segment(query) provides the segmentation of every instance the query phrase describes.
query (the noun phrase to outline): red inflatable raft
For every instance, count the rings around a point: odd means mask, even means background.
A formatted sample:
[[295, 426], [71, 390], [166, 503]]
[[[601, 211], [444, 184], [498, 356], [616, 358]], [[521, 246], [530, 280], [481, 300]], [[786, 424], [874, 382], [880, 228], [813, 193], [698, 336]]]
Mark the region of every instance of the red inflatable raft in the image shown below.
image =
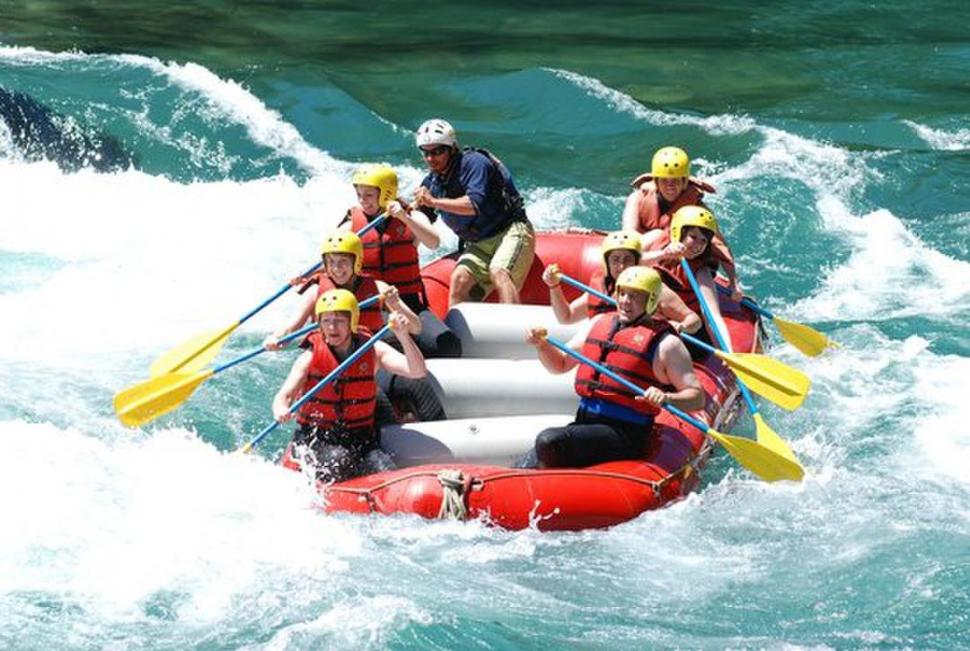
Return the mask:
[[[632, 519], [647, 510], [656, 509], [685, 496], [698, 485], [698, 473], [710, 454], [711, 444], [702, 432], [664, 412], [657, 418], [644, 459], [605, 463], [581, 469], [520, 470], [505, 467], [454, 463], [416, 466], [365, 476], [320, 488], [327, 511], [367, 514], [416, 514], [426, 518], [446, 517], [479, 518], [512, 531], [535, 525], [539, 530], [574, 530], [609, 527]], [[586, 281], [601, 262], [599, 248], [603, 232], [575, 231], [538, 233], [536, 258], [522, 291], [523, 302], [548, 305], [548, 290], [540, 276], [545, 265], [556, 261], [564, 273]], [[737, 416], [736, 386], [731, 373], [713, 356], [704, 363], [694, 365], [707, 397], [706, 408], [692, 415], [722, 431], [729, 429]], [[760, 349], [756, 316], [723, 299], [721, 306], [736, 352], [754, 352]], [[423, 279], [434, 310], [443, 316], [447, 308], [448, 280], [456, 254], [430, 262], [423, 270]], [[288, 453], [283, 462], [288, 468], [299, 469]], [[573, 289], [564, 287], [568, 301], [578, 295]]]

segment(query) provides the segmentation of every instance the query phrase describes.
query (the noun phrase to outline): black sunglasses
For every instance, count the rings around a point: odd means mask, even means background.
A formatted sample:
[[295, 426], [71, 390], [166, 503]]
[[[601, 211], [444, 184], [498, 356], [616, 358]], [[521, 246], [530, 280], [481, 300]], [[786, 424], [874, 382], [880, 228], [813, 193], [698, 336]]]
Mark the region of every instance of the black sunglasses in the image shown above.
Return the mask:
[[425, 149], [419, 147], [419, 151], [426, 157], [436, 157], [441, 155], [450, 150], [450, 147], [445, 145], [440, 145], [432, 149]]

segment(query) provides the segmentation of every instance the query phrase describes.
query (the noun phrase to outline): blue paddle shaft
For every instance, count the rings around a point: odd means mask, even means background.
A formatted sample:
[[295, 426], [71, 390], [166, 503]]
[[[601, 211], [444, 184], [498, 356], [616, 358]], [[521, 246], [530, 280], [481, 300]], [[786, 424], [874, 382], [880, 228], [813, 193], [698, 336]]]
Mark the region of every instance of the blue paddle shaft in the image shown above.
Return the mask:
[[[547, 337], [546, 340], [553, 346], [567, 355], [591, 367], [621, 384], [630, 390], [640, 395], [644, 394], [644, 389], [629, 381], [601, 364], [570, 348], [562, 342], [552, 337]], [[664, 409], [698, 429], [705, 434], [710, 428], [700, 421], [692, 417], [675, 406], [665, 404], [660, 407]]]
[[[560, 279], [576, 288], [594, 295], [611, 304], [616, 305], [615, 299], [565, 274], [560, 274]], [[713, 353], [716, 349], [704, 342], [686, 333], [682, 332], [678, 335], [691, 344], [706, 350]]]
[[381, 214], [357, 232], [358, 237], [363, 237], [367, 233], [372, 230], [376, 228], [382, 224], [387, 218], [387, 214]]
[[[270, 304], [285, 293], [292, 287], [288, 282], [274, 294], [244, 316], [239, 320], [238, 325], [243, 323]], [[306, 276], [314, 272], [322, 266], [322, 261], [312, 266], [300, 274], [300, 277]]]
[[[334, 380], [360, 357], [376, 344], [390, 329], [390, 325], [385, 325], [332, 371], [315, 385], [303, 396], [289, 408], [288, 413], [293, 414], [319, 391]], [[281, 424], [275, 420], [268, 426], [248, 444], [251, 449]]]
[[[252, 358], [266, 351], [262, 346], [244, 355], [213, 369], [213, 375], [217, 374], [243, 362], [247, 361]], [[299, 337], [310, 333], [318, 326], [314, 322], [301, 329], [286, 336], [279, 341], [280, 344], [285, 344]]]
[[[246, 354], [213, 369], [213, 375], [217, 374], [255, 357], [264, 352], [266, 352], [266, 348], [260, 347]], [[279, 344], [286, 344], [293, 340], [310, 333], [317, 328], [317, 323], [311, 323], [303, 328], [286, 336], [279, 340]], [[376, 295], [366, 299], [358, 306], [363, 309], [380, 300], [380, 295]]]
[[[681, 264], [687, 278], [697, 298], [705, 317], [709, 324], [722, 351], [727, 349], [726, 343], [723, 336], [714, 320], [711, 312], [706, 300], [701, 292], [700, 287], [686, 259], [681, 259]], [[752, 415], [758, 414], [758, 409], [754, 401], [747, 388], [739, 377], [735, 376], [736, 382], [747, 405]], [[694, 340], [695, 344], [702, 345], [700, 341]]]
[[560, 280], [580, 290], [595, 296], [608, 303], [616, 306], [616, 300], [608, 295], [589, 286], [565, 274], [559, 274]]
[[[252, 310], [239, 319], [238, 324], [243, 323], [290, 290], [291, 286], [288, 282], [275, 293]], [[371, 230], [377, 227], [387, 218], [387, 214], [382, 214], [364, 227], [356, 235], [362, 236]], [[323, 265], [321, 260], [300, 274], [299, 277], [304, 277], [318, 270]]]

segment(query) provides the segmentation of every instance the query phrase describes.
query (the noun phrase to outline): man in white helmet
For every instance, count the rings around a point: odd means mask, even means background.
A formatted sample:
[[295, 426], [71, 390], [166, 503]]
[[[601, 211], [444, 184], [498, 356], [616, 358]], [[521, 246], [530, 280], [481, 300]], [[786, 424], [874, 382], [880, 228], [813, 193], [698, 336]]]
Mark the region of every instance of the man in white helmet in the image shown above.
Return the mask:
[[507, 168], [487, 150], [470, 148], [460, 149], [453, 127], [443, 119], [433, 119], [425, 122], [417, 131], [417, 145], [430, 171], [415, 194], [415, 206], [437, 211], [446, 225], [458, 235], [464, 248], [451, 275], [449, 301], [450, 307], [469, 298], [483, 300], [494, 287], [501, 303], [518, 303], [520, 289], [533, 262], [535, 251], [535, 237], [533, 228], [527, 217], [522, 199]]

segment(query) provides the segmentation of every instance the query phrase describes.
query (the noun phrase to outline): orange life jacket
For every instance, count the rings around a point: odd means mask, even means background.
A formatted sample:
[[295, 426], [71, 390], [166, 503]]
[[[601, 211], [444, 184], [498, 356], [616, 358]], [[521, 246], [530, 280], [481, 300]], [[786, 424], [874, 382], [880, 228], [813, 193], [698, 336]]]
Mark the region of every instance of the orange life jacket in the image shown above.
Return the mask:
[[703, 205], [703, 192], [715, 193], [715, 188], [706, 182], [690, 177], [687, 187], [665, 211], [661, 211], [659, 192], [651, 174], [643, 174], [636, 178], [631, 185], [639, 190], [638, 216], [640, 232], [645, 232], [656, 229], [669, 230], [670, 221], [673, 214], [681, 207], [692, 205]]
[[[375, 332], [384, 326], [384, 320], [379, 300], [371, 305], [360, 310], [360, 316], [359, 325], [371, 331]], [[357, 287], [353, 292], [359, 303], [379, 293], [375, 279], [369, 275], [361, 274], [357, 276]], [[317, 295], [318, 299], [325, 291], [338, 288], [332, 280], [326, 273], [321, 273], [318, 278], [318, 288]]]
[[[689, 178], [688, 186], [668, 208], [665, 213], [661, 210], [659, 193], [651, 175], [647, 173], [637, 177], [631, 185], [640, 191], [638, 207], [639, 229], [641, 233], [657, 229], [664, 231], [664, 235], [654, 240], [650, 246], [650, 250], [660, 250], [670, 242], [670, 223], [672, 216], [679, 208], [690, 205], [704, 206], [703, 200], [704, 192], [712, 194], [716, 192], [715, 188], [707, 182], [693, 177]], [[733, 255], [720, 233], [716, 233], [711, 244], [713, 256], [724, 268], [727, 273], [733, 274], [735, 269]]]
[[[587, 318], [592, 318], [599, 314], [616, 310], [616, 306], [590, 293], [587, 296]], [[605, 285], [606, 277], [606, 273], [602, 268], [594, 272], [589, 281], [589, 285], [593, 288], [605, 294], [610, 294]]]
[[[665, 336], [673, 334], [672, 328], [665, 323], [643, 319], [624, 327], [620, 324], [618, 315], [600, 317], [592, 327], [581, 350], [582, 354], [601, 364], [642, 388], [651, 386], [664, 387], [653, 373], [653, 362], [657, 347]], [[603, 400], [651, 416], [659, 413], [659, 408], [644, 400], [635, 400], [636, 394], [614, 380], [583, 363], [577, 370], [574, 388], [581, 397]]]
[[[296, 420], [302, 426], [311, 426], [326, 430], [342, 431], [374, 428], [377, 387], [375, 377], [377, 361], [375, 351], [371, 348], [359, 358], [337, 378], [321, 389], [297, 410]], [[306, 338], [313, 350], [307, 377], [301, 391], [302, 396], [338, 366], [340, 362], [326, 343], [319, 331], [315, 331]], [[352, 351], [370, 339], [370, 334], [365, 328], [352, 335]]]
[[[362, 238], [364, 248], [363, 271], [398, 288], [401, 295], [417, 295], [422, 306], [427, 304], [420, 272], [418, 252], [414, 236], [410, 228], [399, 220], [389, 218], [379, 227], [368, 231]], [[369, 223], [367, 215], [357, 206], [348, 211], [345, 221], [349, 221], [353, 230], [357, 233]]]
[[[664, 283], [682, 299], [689, 309], [698, 314], [702, 314], [699, 301], [687, 277], [679, 260], [666, 260], [654, 266], [660, 275]], [[688, 261], [688, 265], [695, 276], [704, 267], [712, 268], [712, 274], [718, 263], [712, 259], [705, 260], [700, 257]]]

